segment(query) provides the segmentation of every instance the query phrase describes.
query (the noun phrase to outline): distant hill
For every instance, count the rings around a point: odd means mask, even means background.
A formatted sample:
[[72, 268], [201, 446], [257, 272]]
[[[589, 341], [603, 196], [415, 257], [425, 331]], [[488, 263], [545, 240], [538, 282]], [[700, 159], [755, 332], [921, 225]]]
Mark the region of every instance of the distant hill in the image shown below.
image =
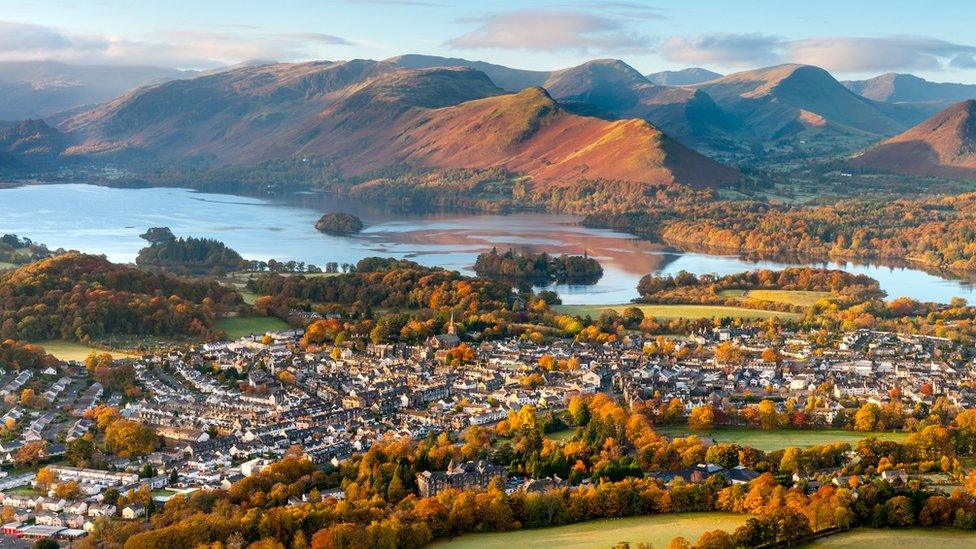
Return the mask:
[[739, 118], [758, 140], [765, 141], [776, 140], [801, 134], [861, 137], [893, 134], [904, 129], [907, 125], [878, 103], [851, 92], [821, 68], [803, 65], [782, 65], [773, 67], [736, 73], [696, 86], [709, 94], [720, 107]]
[[976, 85], [971, 85], [956, 83], [943, 83], [931, 82], [911, 74], [888, 73], [870, 79], [857, 81], [848, 81], [842, 82], [847, 88], [864, 97], [877, 101], [888, 103], [928, 103], [940, 108], [956, 102], [968, 99], [976, 99]]
[[470, 68], [483, 72], [499, 87], [507, 91], [516, 92], [528, 87], [541, 85], [549, 76], [549, 71], [537, 71], [517, 69], [495, 64], [479, 61], [472, 61], [460, 58], [450, 58], [437, 56], [414, 54], [408, 54], [389, 58], [384, 61], [406, 68], [413, 69], [444, 67], [454, 66]]
[[142, 66], [73, 65], [49, 61], [0, 61], [0, 120], [18, 120], [32, 118], [44, 118], [60, 112], [109, 100], [140, 86], [193, 76], [193, 72], [160, 67]]
[[658, 85], [673, 86], [684, 86], [698, 84], [722, 77], [724, 75], [702, 68], [688, 68], [676, 71], [663, 71], [649, 74], [645, 77], [651, 82]]
[[883, 142], [854, 157], [849, 161], [851, 166], [919, 176], [932, 176], [959, 179], [976, 179], [976, 100], [966, 100], [953, 105], [905, 132]]
[[544, 85], [553, 97], [570, 108], [580, 109], [582, 105], [593, 105], [595, 112], [622, 118], [640, 118], [650, 122], [674, 138], [689, 145], [718, 146], [723, 143], [728, 144], [744, 136], [736, 120], [716, 105], [707, 94], [693, 89], [655, 85], [633, 68], [622, 61], [613, 59], [593, 60], [576, 67], [553, 72]]
[[508, 95], [481, 71], [460, 67], [409, 70], [388, 62], [355, 60], [346, 62], [283, 64], [249, 67], [189, 80], [175, 81], [141, 89], [67, 120], [62, 127], [78, 144], [69, 149], [69, 154], [140, 154], [156, 158], [197, 159], [216, 164], [245, 164], [309, 154], [331, 160], [343, 176], [356, 176], [392, 166], [423, 168], [499, 168], [531, 176], [539, 184], [567, 183], [585, 179], [607, 179], [659, 184], [713, 185], [738, 179], [738, 172], [722, 166], [677, 143], [643, 119], [611, 121], [570, 113], [539, 87]]

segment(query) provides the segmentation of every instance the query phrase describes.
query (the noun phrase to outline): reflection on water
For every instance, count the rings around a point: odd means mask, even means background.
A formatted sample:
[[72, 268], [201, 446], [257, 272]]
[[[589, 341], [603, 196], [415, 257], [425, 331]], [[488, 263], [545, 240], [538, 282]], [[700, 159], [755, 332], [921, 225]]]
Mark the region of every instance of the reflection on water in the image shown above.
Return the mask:
[[[613, 231], [578, 226], [579, 217], [541, 214], [487, 215], [442, 214], [410, 215], [388, 212], [377, 206], [344, 201], [314, 193], [304, 193], [270, 201], [265, 199], [198, 193], [181, 188], [119, 189], [82, 185], [49, 185], [0, 189], [0, 233], [15, 233], [52, 246], [105, 254], [113, 261], [131, 262], [146, 243], [137, 236], [150, 226], [168, 226], [177, 234], [220, 239], [249, 259], [299, 260], [321, 265], [330, 261], [353, 263], [364, 257], [379, 255], [407, 258], [426, 265], [438, 265], [468, 273], [476, 255], [493, 247], [554, 254], [588, 254], [601, 262], [605, 276], [594, 286], [554, 286], [566, 303], [624, 303], [635, 297], [638, 278], [650, 272], [673, 274], [681, 270], [697, 273], [727, 274], [758, 268], [776, 269], [799, 264], [747, 260], [729, 256], [673, 252], [658, 244]], [[890, 297], [904, 295], [927, 301], [944, 301], [958, 295], [976, 303], [974, 286], [954, 280], [945, 280], [914, 269], [828, 262], [816, 266], [839, 268], [877, 278]], [[318, 217], [330, 211], [348, 211], [359, 215], [368, 227], [356, 237], [334, 237], [317, 232], [313, 226]]]

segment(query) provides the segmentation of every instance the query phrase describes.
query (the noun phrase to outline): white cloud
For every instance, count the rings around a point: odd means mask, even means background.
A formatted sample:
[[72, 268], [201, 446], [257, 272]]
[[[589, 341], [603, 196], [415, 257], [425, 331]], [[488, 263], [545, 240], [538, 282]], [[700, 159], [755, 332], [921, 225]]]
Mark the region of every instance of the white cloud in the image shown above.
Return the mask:
[[876, 72], [906, 70], [939, 71], [948, 65], [962, 67], [974, 58], [975, 47], [922, 36], [856, 37], [831, 37], [790, 40], [776, 36], [753, 34], [713, 34], [694, 37], [672, 37], [665, 41], [662, 54], [671, 61], [732, 67], [749, 67], [788, 62], [815, 65], [836, 72]]
[[599, 15], [569, 10], [548, 10], [540, 9], [504, 12], [465, 21], [479, 23], [477, 28], [448, 42], [449, 46], [460, 49], [508, 49], [552, 52], [563, 51], [575, 51], [583, 53], [619, 53], [647, 51], [651, 40], [632, 31], [620, 20]]
[[662, 53], [667, 59], [697, 65], [719, 65], [729, 67], [748, 67], [779, 62], [781, 54], [777, 51], [783, 40], [778, 37], [759, 34], [731, 34], [721, 33], [690, 37], [672, 37], [663, 42]]
[[329, 47], [352, 45], [347, 39], [327, 34], [302, 32], [286, 33], [273, 33], [245, 27], [222, 31], [204, 30], [179, 30], [159, 32], [141, 39], [110, 35], [89, 35], [70, 33], [56, 28], [16, 22], [0, 21], [0, 61], [51, 60], [70, 63], [159, 65], [186, 68], [204, 68], [253, 59], [272, 59], [284, 61], [309, 58]]

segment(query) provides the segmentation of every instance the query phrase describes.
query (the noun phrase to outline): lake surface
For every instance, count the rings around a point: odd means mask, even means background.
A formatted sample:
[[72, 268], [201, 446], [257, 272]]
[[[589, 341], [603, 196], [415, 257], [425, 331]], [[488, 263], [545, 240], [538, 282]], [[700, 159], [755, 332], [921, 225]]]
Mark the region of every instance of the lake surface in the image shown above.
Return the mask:
[[[132, 262], [146, 242], [138, 236], [151, 226], [169, 226], [177, 236], [209, 237], [223, 241], [249, 259], [297, 260], [320, 265], [330, 261], [349, 264], [370, 256], [392, 256], [470, 273], [476, 256], [494, 246], [503, 250], [511, 247], [534, 252], [588, 254], [601, 262], [605, 274], [596, 286], [553, 286], [567, 304], [614, 304], [627, 302], [636, 297], [636, 283], [646, 273], [673, 274], [683, 270], [695, 273], [729, 274], [759, 268], [777, 269], [801, 264], [746, 260], [739, 257], [680, 252], [612, 230], [579, 227], [577, 216], [538, 214], [488, 215], [443, 214], [409, 215], [388, 212], [378, 207], [311, 193], [273, 199], [211, 194], [172, 188], [122, 189], [76, 184], [58, 184], [0, 189], [0, 233], [14, 233], [56, 247], [104, 254], [114, 262]], [[956, 280], [948, 280], [910, 268], [828, 262], [813, 265], [846, 270], [876, 278], [890, 297], [907, 296], [920, 300], [945, 302], [958, 295], [976, 304], [976, 286]], [[317, 232], [313, 224], [324, 212], [347, 211], [359, 215], [368, 228], [354, 237], [334, 237]]]

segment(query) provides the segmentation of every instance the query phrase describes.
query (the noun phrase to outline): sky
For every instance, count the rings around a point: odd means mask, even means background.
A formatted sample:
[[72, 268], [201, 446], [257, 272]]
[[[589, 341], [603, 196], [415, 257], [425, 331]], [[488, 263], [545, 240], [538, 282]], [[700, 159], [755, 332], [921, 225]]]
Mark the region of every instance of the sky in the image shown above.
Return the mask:
[[864, 78], [887, 72], [910, 72], [932, 80], [976, 83], [976, 3], [971, 0], [777, 0], [549, 0], [287, 0], [263, 1], [241, 0], [0, 0], [0, 60], [54, 60], [76, 64], [135, 64], [200, 69], [257, 59], [278, 61], [380, 59], [410, 52], [482, 60], [519, 68], [549, 70], [572, 66], [593, 58], [620, 58], [644, 73], [698, 66], [725, 73], [789, 62], [819, 65], [841, 78]]

